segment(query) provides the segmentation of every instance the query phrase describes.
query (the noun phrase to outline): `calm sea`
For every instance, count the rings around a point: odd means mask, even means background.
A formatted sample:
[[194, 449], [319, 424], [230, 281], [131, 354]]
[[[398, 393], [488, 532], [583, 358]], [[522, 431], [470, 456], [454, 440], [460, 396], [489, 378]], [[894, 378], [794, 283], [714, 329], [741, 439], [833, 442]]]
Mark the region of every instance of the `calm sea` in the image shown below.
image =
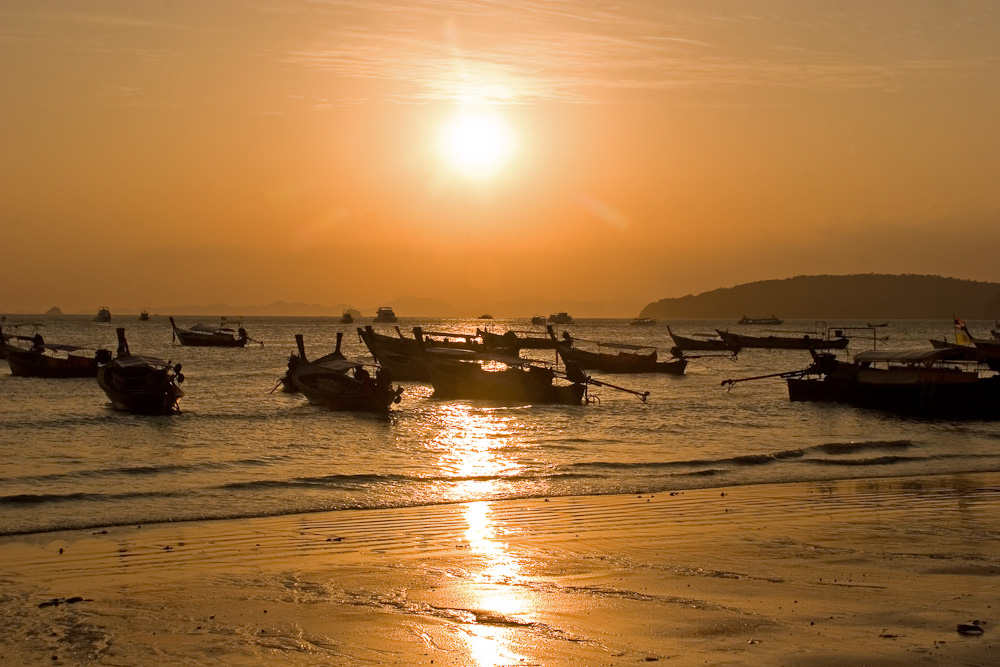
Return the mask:
[[[593, 389], [600, 402], [579, 406], [502, 407], [479, 402], [434, 399], [430, 386], [406, 382], [403, 400], [388, 417], [334, 412], [309, 405], [301, 396], [272, 392], [299, 332], [313, 358], [332, 351], [337, 331], [345, 332], [344, 352], [351, 358], [370, 358], [354, 327], [329, 318], [248, 318], [243, 321], [251, 336], [265, 343], [243, 349], [188, 348], [173, 344], [167, 318], [118, 317], [112, 324], [93, 323], [90, 317], [7, 317], [39, 321], [46, 341], [115, 348], [115, 326], [125, 326], [132, 351], [183, 363], [185, 395], [180, 416], [140, 417], [113, 411], [94, 379], [49, 380], [11, 377], [0, 360], [0, 534], [196, 519], [238, 517], [552, 495], [634, 493], [752, 484], [1000, 470], [1000, 422], [944, 422], [911, 420], [843, 406], [789, 402], [784, 381], [776, 379], [740, 384], [728, 392], [720, 386], [722, 379], [801, 369], [809, 364], [808, 352], [747, 350], [735, 361], [725, 358], [693, 359], [685, 376], [593, 375], [607, 382], [650, 392], [648, 402], [607, 388]], [[665, 326], [636, 327], [623, 320], [583, 320], [566, 327], [578, 338], [657, 345], [665, 355], [671, 344]], [[949, 321], [894, 321], [878, 335], [890, 337], [878, 347], [927, 347], [927, 338], [951, 336]], [[812, 332], [815, 321], [790, 321], [779, 327], [738, 327], [734, 321], [671, 321], [674, 331], [687, 335], [722, 328], [748, 332], [777, 329]], [[400, 326], [407, 333], [416, 323], [428, 330], [473, 331], [481, 320], [401, 319]], [[529, 329], [526, 319], [489, 321], [493, 329]], [[851, 351], [870, 349], [873, 341], [859, 333]], [[975, 334], [986, 336], [992, 322], [968, 322]], [[210, 318], [180, 317], [177, 324], [187, 326]], [[829, 325], [858, 326], [865, 323], [840, 321]]]

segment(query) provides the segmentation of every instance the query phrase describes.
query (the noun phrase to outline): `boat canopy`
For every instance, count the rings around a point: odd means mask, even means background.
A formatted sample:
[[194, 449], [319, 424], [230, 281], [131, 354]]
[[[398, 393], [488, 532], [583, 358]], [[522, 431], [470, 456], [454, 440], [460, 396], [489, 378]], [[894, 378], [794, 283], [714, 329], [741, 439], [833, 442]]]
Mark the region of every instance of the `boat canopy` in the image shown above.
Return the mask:
[[944, 348], [942, 349], [893, 350], [873, 350], [860, 353], [854, 357], [855, 363], [893, 362], [929, 366], [939, 362], [956, 361], [979, 361], [974, 352], [953, 348]]
[[54, 351], [63, 351], [68, 352], [91, 349], [77, 346], [62, 344], [52, 344], [46, 343], [42, 345], [43, 348]]
[[156, 358], [145, 356], [129, 355], [131, 356], [122, 356], [116, 357], [115, 362], [123, 368], [127, 368], [144, 366], [165, 367], [169, 367], [169, 362]]
[[362, 367], [362, 363], [341, 359], [329, 359], [331, 360], [315, 362], [315, 365], [326, 370], [328, 370], [339, 373], [345, 373], [349, 370]]

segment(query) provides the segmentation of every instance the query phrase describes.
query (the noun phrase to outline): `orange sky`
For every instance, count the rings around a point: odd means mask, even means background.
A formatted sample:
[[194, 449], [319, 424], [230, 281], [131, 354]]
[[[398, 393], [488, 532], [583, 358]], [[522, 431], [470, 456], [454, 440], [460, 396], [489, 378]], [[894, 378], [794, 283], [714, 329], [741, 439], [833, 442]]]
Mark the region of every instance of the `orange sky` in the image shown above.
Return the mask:
[[[67, 311], [207, 303], [260, 304], [281, 300], [373, 307], [405, 294], [440, 298], [459, 305], [532, 296], [560, 299], [664, 298], [756, 280], [819, 273], [925, 273], [1000, 282], [1000, 9], [995, 2], [602, 1], [278, 0], [51, 1], [7, 0], [0, 5], [0, 209], [5, 250], [0, 312], [34, 312], [56, 305]], [[508, 159], [489, 176], [474, 178], [451, 165], [438, 149], [439, 133], [460, 105], [488, 107], [505, 123], [514, 141]]]

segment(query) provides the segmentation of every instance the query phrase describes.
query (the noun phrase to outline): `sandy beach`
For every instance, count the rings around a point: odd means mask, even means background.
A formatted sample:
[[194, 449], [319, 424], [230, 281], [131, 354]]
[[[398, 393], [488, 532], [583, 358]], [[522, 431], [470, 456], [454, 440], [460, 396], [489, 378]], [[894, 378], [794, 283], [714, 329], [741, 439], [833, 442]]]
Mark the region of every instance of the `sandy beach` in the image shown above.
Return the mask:
[[[5, 665], [613, 665], [658, 662], [686, 665], [989, 665], [998, 663], [997, 583], [1000, 572], [1000, 475], [971, 475], [736, 487], [649, 495], [556, 498], [139, 526], [0, 538], [1, 663]], [[977, 620], [982, 634], [961, 634], [957, 627]]]

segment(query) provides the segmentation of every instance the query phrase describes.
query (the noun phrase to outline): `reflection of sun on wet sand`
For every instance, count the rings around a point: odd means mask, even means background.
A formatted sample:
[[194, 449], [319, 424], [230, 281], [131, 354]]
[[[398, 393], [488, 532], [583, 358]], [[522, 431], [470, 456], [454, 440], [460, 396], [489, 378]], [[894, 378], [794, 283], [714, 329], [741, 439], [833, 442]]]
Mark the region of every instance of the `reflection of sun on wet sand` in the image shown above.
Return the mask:
[[[896, 665], [921, 664], [995, 664], [998, 632], [995, 609], [1000, 560], [1000, 475], [945, 477], [749, 487], [634, 496], [559, 498], [108, 529], [107, 533], [71, 532], [0, 539], [0, 621], [5, 629], [0, 645], [0, 664], [283, 664], [588, 665], [667, 661], [671, 664]], [[974, 620], [986, 621], [982, 636], [962, 636], [956, 626]]]

